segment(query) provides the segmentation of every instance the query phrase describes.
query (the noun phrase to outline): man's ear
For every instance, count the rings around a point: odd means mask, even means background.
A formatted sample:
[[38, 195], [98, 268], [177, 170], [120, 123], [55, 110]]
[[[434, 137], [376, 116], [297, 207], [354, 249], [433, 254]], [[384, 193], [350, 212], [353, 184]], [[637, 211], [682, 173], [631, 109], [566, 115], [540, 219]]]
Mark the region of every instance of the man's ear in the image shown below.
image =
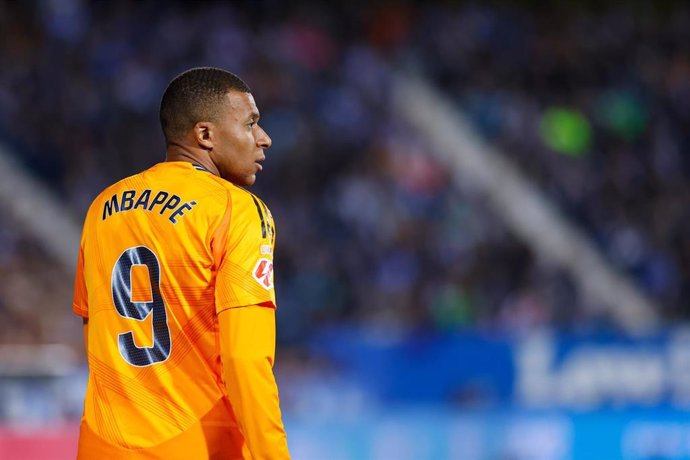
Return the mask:
[[197, 143], [200, 147], [206, 150], [212, 150], [214, 146], [215, 136], [215, 127], [213, 123], [209, 122], [197, 122], [193, 129], [194, 136]]

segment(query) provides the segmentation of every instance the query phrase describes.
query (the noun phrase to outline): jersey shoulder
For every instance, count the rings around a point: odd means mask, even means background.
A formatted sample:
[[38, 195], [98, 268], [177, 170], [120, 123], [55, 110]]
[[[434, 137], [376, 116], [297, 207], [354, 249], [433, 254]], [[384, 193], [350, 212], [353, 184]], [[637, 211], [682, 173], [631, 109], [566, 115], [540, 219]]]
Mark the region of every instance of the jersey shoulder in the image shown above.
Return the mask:
[[270, 213], [265, 203], [259, 197], [248, 190], [219, 177], [209, 173], [207, 178], [213, 182], [227, 194], [227, 205], [231, 207], [232, 214], [238, 216], [247, 214], [247, 212], [256, 214], [258, 209], [262, 213]]

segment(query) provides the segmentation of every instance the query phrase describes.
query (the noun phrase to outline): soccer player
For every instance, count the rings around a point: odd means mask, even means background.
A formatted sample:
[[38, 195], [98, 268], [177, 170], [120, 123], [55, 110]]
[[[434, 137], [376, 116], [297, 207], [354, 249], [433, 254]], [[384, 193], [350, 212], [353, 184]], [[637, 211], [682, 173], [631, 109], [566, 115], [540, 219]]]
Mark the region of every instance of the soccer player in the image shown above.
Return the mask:
[[91, 204], [85, 220], [78, 259], [73, 310], [83, 318], [89, 374], [78, 448], [79, 459], [289, 459], [273, 368], [275, 345], [275, 296], [273, 282], [274, 221], [265, 203], [242, 187], [253, 185], [272, 140], [259, 125], [259, 112], [248, 86], [234, 74], [216, 68], [195, 68], [182, 73], [170, 83], [161, 100], [160, 118], [167, 146], [167, 160], [106, 188]]

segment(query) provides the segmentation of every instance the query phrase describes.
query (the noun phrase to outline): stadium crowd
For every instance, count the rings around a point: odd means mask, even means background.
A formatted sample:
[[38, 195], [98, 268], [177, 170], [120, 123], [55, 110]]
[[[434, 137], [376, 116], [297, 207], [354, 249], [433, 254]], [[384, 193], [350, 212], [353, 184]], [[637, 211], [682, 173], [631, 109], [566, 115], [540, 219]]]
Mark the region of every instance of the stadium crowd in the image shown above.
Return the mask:
[[[157, 116], [159, 99], [169, 79], [191, 66], [212, 65], [235, 71], [250, 84], [273, 144], [255, 190], [273, 209], [278, 235], [276, 277], [281, 341], [299, 346], [316, 326], [336, 322], [361, 322], [387, 327], [449, 329], [468, 327], [517, 330], [547, 325], [568, 328], [598, 327], [604, 322], [563, 273], [535, 257], [486, 206], [482, 199], [454, 182], [444, 166], [431, 159], [424, 144], [391, 107], [388, 90], [392, 72], [411, 67], [422, 72], [461, 107], [484, 136], [504, 150], [574, 222], [581, 226], [620, 269], [625, 270], [660, 305], [669, 321], [687, 314], [684, 303], [690, 296], [690, 155], [690, 9], [679, 4], [666, 11], [637, 11], [615, 6], [592, 10], [576, 7], [555, 11], [499, 6], [376, 2], [368, 7], [306, 3], [296, 7], [273, 1], [249, 2], [241, 9], [229, 3], [190, 4], [159, 2], [49, 1], [0, 5], [0, 139], [17, 153], [25, 166], [45, 181], [79, 221], [93, 197], [106, 185], [164, 159], [164, 147]], [[38, 245], [4, 217], [0, 222], [0, 343], [69, 340], [71, 276], [51, 267]], [[563, 131], [577, 133], [572, 140], [558, 143]]]

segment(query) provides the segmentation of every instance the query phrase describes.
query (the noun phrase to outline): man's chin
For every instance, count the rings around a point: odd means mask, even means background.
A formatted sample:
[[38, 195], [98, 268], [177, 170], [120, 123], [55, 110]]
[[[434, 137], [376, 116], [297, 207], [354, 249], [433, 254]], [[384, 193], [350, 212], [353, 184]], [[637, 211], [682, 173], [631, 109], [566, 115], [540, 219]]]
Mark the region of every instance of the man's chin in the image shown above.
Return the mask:
[[235, 177], [227, 179], [230, 182], [238, 186], [244, 187], [248, 187], [253, 185], [256, 181], [256, 176], [257, 175], [253, 174], [249, 176], [239, 177]]
[[227, 181], [235, 185], [242, 187], [247, 187], [253, 185], [256, 181], [257, 176], [255, 172], [246, 174], [233, 174], [227, 171], [221, 171], [221, 177]]
[[245, 186], [249, 186], [253, 185], [256, 181], [256, 175], [254, 174], [251, 175], [245, 178]]

